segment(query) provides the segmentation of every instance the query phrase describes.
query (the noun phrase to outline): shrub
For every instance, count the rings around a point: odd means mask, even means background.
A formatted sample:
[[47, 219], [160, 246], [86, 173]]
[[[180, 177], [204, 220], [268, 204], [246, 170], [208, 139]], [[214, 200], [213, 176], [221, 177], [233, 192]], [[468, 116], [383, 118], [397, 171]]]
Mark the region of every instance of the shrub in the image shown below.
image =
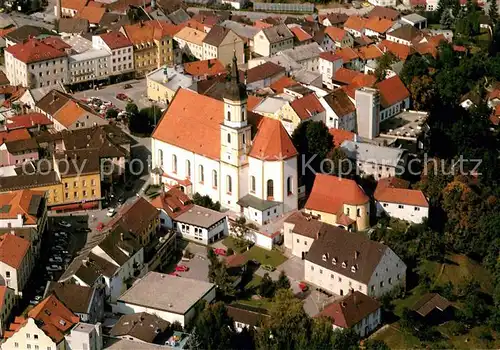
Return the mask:
[[232, 248], [228, 248], [227, 251], [227, 256], [230, 256], [234, 254], [234, 250]]

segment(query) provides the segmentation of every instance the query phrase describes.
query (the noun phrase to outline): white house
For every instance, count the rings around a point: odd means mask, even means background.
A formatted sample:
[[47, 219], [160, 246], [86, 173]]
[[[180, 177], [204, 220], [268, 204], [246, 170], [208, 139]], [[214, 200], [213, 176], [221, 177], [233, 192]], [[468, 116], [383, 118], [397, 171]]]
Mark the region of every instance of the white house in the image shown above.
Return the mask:
[[338, 89], [319, 99], [325, 109], [326, 113], [325, 123], [328, 128], [333, 128], [354, 131], [356, 130], [356, 109], [354, 104], [344, 90], [340, 89]]
[[203, 41], [207, 34], [203, 32], [193, 28], [189, 27], [185, 27], [173, 36], [173, 40], [178, 43], [180, 49], [186, 54], [194, 57], [200, 60], [204, 59], [204, 54]]
[[377, 215], [379, 216], [384, 213], [392, 217], [408, 221], [414, 223], [421, 223], [429, 214], [429, 205], [427, 200], [422, 191], [418, 190], [409, 189], [409, 183], [404, 180], [392, 177], [379, 180], [374, 196], [376, 203]]
[[362, 338], [366, 337], [376, 329], [381, 323], [381, 307], [378, 301], [358, 291], [354, 291], [346, 296], [326, 306], [316, 317], [326, 317], [331, 320], [333, 329], [354, 329], [358, 335]]
[[396, 29], [386, 33], [386, 39], [390, 41], [408, 46], [411, 46], [413, 40], [420, 35], [420, 31], [410, 24], [406, 24]]
[[293, 255], [304, 259], [313, 242], [319, 238], [319, 233], [323, 223], [315, 218], [311, 215], [298, 211], [289, 216], [283, 223], [284, 241], [285, 247], [290, 250]]
[[203, 60], [212, 59], [218, 59], [224, 66], [231, 65], [233, 56], [236, 55], [238, 64], [241, 64], [245, 62], [244, 44], [243, 39], [230, 29], [217, 25], [212, 27], [203, 40]]
[[315, 72], [319, 70], [319, 57], [323, 50], [315, 41], [313, 43], [302, 45], [281, 51], [278, 55], [285, 55], [302, 66], [303, 69], [310, 71]]
[[319, 233], [319, 239], [314, 241], [305, 258], [305, 280], [323, 290], [329, 293], [342, 296], [352, 291], [358, 291], [364, 294], [377, 298], [389, 292], [398, 285], [405, 285], [406, 265], [390, 248], [378, 242], [372, 241], [362, 234], [351, 232], [330, 225], [324, 224]]
[[115, 306], [113, 306], [113, 312], [117, 312], [126, 315], [145, 312], [155, 315], [171, 323], [178, 321], [183, 327], [187, 325], [195, 315], [195, 307], [198, 302], [203, 299], [208, 303], [212, 302], [215, 298], [216, 288], [214, 284], [199, 280], [168, 275], [155, 272], [149, 272], [129, 289], [119, 297]]
[[322, 82], [328, 89], [333, 90], [333, 86], [332, 79], [336, 71], [343, 66], [343, 61], [342, 57], [331, 52], [321, 52], [319, 58], [319, 71], [322, 75]]
[[113, 76], [123, 74], [129, 73], [134, 71], [134, 63], [133, 44], [125, 35], [117, 31], [113, 31], [106, 33], [92, 36], [92, 47], [96, 49], [105, 50], [111, 54], [109, 69], [109, 74]]
[[[297, 152], [288, 134], [279, 121], [269, 118], [263, 118], [257, 128], [257, 133], [252, 141], [251, 127], [247, 119], [247, 97], [244, 85], [240, 84], [236, 64], [233, 60], [231, 81], [227, 84], [223, 102], [182, 89], [178, 91], [152, 136], [153, 169], [152, 174], [154, 183], [163, 185], [167, 188], [179, 186], [189, 197], [194, 194], [207, 195], [215, 202], [219, 201], [222, 206], [240, 214], [252, 201], [240, 202], [243, 198], [255, 197], [256, 203], [262, 201], [277, 202], [281, 212], [287, 212], [297, 208]], [[260, 206], [254, 210], [262, 212]], [[254, 216], [246, 218], [254, 220]]]
[[253, 49], [256, 54], [266, 57], [274, 55], [279, 52], [293, 47], [294, 35], [288, 28], [285, 24], [280, 24], [275, 26], [266, 28], [263, 29], [256, 34], [253, 41], [254, 43]]
[[31, 274], [34, 264], [33, 256], [30, 247], [30, 242], [13, 234], [7, 233], [0, 237], [0, 272], [1, 284], [13, 289], [16, 295], [21, 296]]
[[175, 222], [177, 230], [183, 238], [205, 244], [210, 244], [228, 235], [228, 229], [227, 216], [223, 213], [196, 205], [195, 205], [175, 218]]
[[242, 9], [246, 2], [246, 0], [222, 0], [222, 4], [228, 4], [232, 6], [233, 8], [238, 10]]
[[100, 323], [95, 324], [91, 324], [80, 322], [76, 326], [71, 329], [70, 333], [65, 336], [67, 350], [79, 350], [83, 349], [90, 350], [103, 350], [103, 345], [102, 328]]
[[245, 328], [249, 329], [251, 328], [255, 329], [257, 328], [270, 317], [267, 309], [260, 308], [254, 307], [248, 305], [237, 303], [233, 303], [226, 306], [228, 316], [232, 318], [234, 322], [235, 330], [240, 333]]

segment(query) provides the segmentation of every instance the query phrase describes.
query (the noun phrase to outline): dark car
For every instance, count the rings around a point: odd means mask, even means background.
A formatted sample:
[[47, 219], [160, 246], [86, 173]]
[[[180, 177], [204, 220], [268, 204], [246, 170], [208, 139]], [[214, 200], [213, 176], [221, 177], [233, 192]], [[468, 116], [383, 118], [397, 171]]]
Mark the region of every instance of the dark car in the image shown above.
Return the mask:
[[123, 87], [124, 89], [128, 89], [132, 88], [132, 85], [127, 83], [127, 85], [126, 83]]
[[82, 228], [78, 228], [77, 231], [77, 232], [81, 232], [88, 233], [92, 231], [90, 228], [80, 227]]

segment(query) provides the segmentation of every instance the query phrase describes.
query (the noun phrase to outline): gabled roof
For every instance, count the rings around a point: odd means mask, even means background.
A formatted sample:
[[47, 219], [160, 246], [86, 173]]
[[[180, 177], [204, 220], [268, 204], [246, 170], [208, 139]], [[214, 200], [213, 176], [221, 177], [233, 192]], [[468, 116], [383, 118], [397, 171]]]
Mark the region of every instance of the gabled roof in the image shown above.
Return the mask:
[[285, 76], [283, 76], [283, 77], [271, 84], [270, 87], [273, 90], [277, 93], [283, 93], [284, 88], [285, 88], [299, 84], [296, 81], [289, 77]]
[[380, 103], [383, 108], [387, 108], [395, 104], [404, 100], [410, 96], [409, 91], [397, 75], [390, 78], [383, 80], [375, 85], [380, 93]]
[[374, 60], [382, 56], [383, 56], [383, 52], [375, 45], [369, 45], [367, 46], [359, 47], [358, 50], [358, 54], [362, 61]]
[[388, 247], [378, 242], [371, 240], [361, 233], [352, 232], [327, 224], [323, 224], [319, 234], [319, 239], [314, 240], [305, 259], [328, 270], [365, 284], [369, 282]]
[[337, 24], [341, 24], [346, 22], [347, 21], [349, 17], [347, 14], [343, 13], [330, 13], [325, 16], [325, 19], [328, 19], [330, 22], [332, 26]]
[[339, 42], [347, 35], [347, 31], [346, 31], [343, 29], [337, 27], [329, 26], [330, 27], [326, 27], [324, 31], [325, 35], [327, 35], [333, 40], [337, 42]]
[[0, 134], [0, 145], [7, 142], [29, 139], [32, 137], [26, 128], [19, 128], [12, 130], [8, 129], [5, 131], [1, 131]]
[[209, 45], [219, 47], [231, 30], [227, 28], [218, 25], [214, 25], [204, 38], [203, 43], [205, 43]]
[[40, 109], [47, 114], [52, 116], [68, 102], [73, 98], [69, 95], [54, 89], [53, 89], [44, 96], [36, 103], [36, 107]]
[[382, 40], [378, 45], [379, 48], [384, 52], [389, 51], [395, 55], [398, 58], [402, 60], [406, 60], [408, 56], [415, 53], [416, 52], [414, 48], [410, 46], [389, 41], [390, 40]]
[[38, 215], [41, 215], [40, 206], [45, 195], [45, 192], [25, 189], [27, 190], [20, 190], [2, 193], [0, 195], [0, 220], [5, 219], [10, 219], [17, 218], [20, 214], [23, 219], [23, 223], [26, 225], [32, 225], [36, 224]]
[[421, 190], [408, 189], [408, 183], [400, 181], [395, 178], [390, 177], [379, 180], [373, 197], [378, 201], [383, 202], [395, 203], [414, 206], [425, 207], [430, 207], [425, 196]]
[[394, 21], [399, 18], [400, 14], [399, 12], [393, 9], [385, 7], [379, 6], [375, 6], [367, 15], [368, 18], [374, 17], [378, 17]]
[[42, 41], [35, 39], [29, 39], [28, 41], [11, 46], [10, 46], [4, 50], [11, 54], [18, 60], [26, 64], [55, 59], [67, 56], [65, 52], [57, 49], [47, 44]]
[[345, 328], [351, 328], [376, 311], [380, 308], [380, 303], [376, 300], [358, 291], [354, 291], [340, 300], [328, 305], [317, 315], [314, 317], [322, 317], [322, 316], [330, 318], [333, 324], [338, 327]]
[[165, 21], [157, 20], [149, 20], [151, 21], [141, 22], [136, 24], [130, 25], [125, 25], [123, 28], [126, 35], [134, 45], [150, 42], [161, 39], [168, 36], [173, 37], [181, 28]]
[[290, 29], [290, 30], [294, 35], [297, 41], [301, 42], [306, 41], [312, 39], [312, 36], [301, 28], [300, 26], [295, 26], [288, 29]]
[[86, 286], [82, 286], [77, 284], [56, 282], [51, 281], [48, 285], [45, 293], [46, 297], [52, 293], [73, 312], [76, 313], [86, 314], [89, 312], [92, 300], [93, 292], [94, 294], [94, 288]]
[[14, 116], [6, 120], [6, 124], [5, 125], [8, 130], [11, 130], [23, 128], [30, 128], [35, 127], [39, 125], [42, 126], [51, 125], [52, 123], [45, 115], [37, 112], [34, 112], [25, 114]]
[[371, 30], [380, 34], [383, 34], [387, 32], [393, 25], [393, 21], [386, 19], [374, 16], [369, 18], [365, 25], [365, 29], [367, 29]]
[[367, 19], [357, 16], [350, 16], [346, 22], [344, 24], [344, 28], [347, 28], [352, 29], [358, 32], [363, 32], [363, 28], [364, 29], [367, 22]]
[[250, 326], [259, 327], [264, 321], [270, 317], [267, 309], [253, 307], [245, 304], [234, 303], [227, 306], [227, 313], [235, 322], [239, 322]]
[[341, 89], [337, 89], [329, 94], [323, 97], [324, 100], [328, 105], [334, 111], [337, 116], [341, 117], [351, 113], [355, 112], [355, 106], [345, 91]]
[[352, 83], [353, 79], [357, 77], [359, 74], [363, 74], [358, 71], [353, 70], [341, 67], [341, 68], [336, 71], [333, 76], [333, 80], [335, 81], [346, 85]]
[[324, 52], [320, 53], [320, 58], [324, 59], [331, 62], [334, 62], [338, 60], [342, 60], [342, 56], [332, 52]]
[[340, 56], [342, 59], [344, 64], [356, 59], [360, 57], [359, 56], [354, 49], [353, 49], [349, 47], [346, 47], [336, 50], [336, 55]]
[[162, 333], [166, 331], [170, 324], [170, 323], [155, 315], [144, 312], [132, 314], [123, 315], [113, 327], [111, 330], [110, 335], [114, 337], [132, 337], [146, 343], [153, 343], [156, 338]]
[[65, 8], [74, 10], [79, 11], [88, 4], [88, 0], [62, 0], [61, 4], [61, 8]]
[[369, 198], [364, 192], [362, 188], [353, 180], [325, 174], [321, 174], [317, 173], [315, 178], [312, 190], [308, 199], [305, 205], [305, 209], [335, 214], [343, 210], [343, 205], [363, 205], [369, 202]]
[[17, 28], [14, 28], [14, 30], [10, 31], [6, 34], [4, 34], [4, 38], [17, 43], [21, 43], [26, 40], [27, 40], [31, 37], [40, 37], [45, 36], [56, 35], [55, 33], [49, 30], [42, 27], [35, 26], [29, 25], [24, 25]]
[[249, 156], [255, 158], [267, 161], [274, 161], [285, 160], [295, 156], [298, 154], [288, 134], [279, 120], [264, 117], [259, 124], [257, 133], [253, 141], [252, 147]]
[[411, 41], [417, 37], [420, 33], [418, 29], [413, 26], [408, 24], [409, 25], [404, 25], [386, 34], [406, 41]]
[[413, 305], [412, 310], [414, 311], [423, 317], [425, 317], [429, 314], [435, 309], [442, 311], [446, 311], [445, 310], [452, 305], [447, 299], [436, 293], [427, 293]]
[[175, 38], [181, 39], [187, 42], [194, 43], [201, 46], [203, 43], [207, 35], [205, 32], [193, 28], [187, 27], [185, 27], [175, 34]]
[[307, 237], [315, 239], [319, 239], [319, 232], [323, 224], [324, 223], [320, 221], [312, 217], [312, 216], [301, 211], [296, 211], [289, 216], [284, 222], [295, 225], [292, 230], [294, 234], [298, 234]]
[[75, 315], [60, 301], [54, 295], [50, 295], [28, 312], [28, 317], [32, 318], [40, 324], [42, 329], [46, 335], [50, 337], [56, 344], [64, 340], [64, 336], [75, 324], [79, 322], [79, 317]]
[[152, 200], [151, 204], [159, 209], [163, 209], [167, 214], [171, 218], [175, 218], [185, 212], [192, 208], [194, 204], [190, 198], [183, 192], [177, 187], [173, 187], [167, 193], [162, 193], [158, 196]]
[[145, 233], [149, 233], [148, 228], [159, 215], [158, 210], [149, 202], [140, 195], [134, 202], [120, 209], [118, 213], [112, 221], [106, 226], [111, 227], [119, 225], [124, 229], [136, 236], [139, 236]]
[[59, 19], [58, 26], [58, 31], [61, 33], [71, 33], [78, 34], [87, 33], [89, 30], [89, 22], [87, 19], [74, 17], [72, 18], [63, 18]]
[[112, 31], [107, 33], [101, 34], [99, 35], [101, 38], [111, 50], [118, 49], [125, 47], [131, 46], [133, 45], [131, 41], [123, 34], [120, 32], [116, 31]]
[[246, 77], [246, 83], [248, 84], [262, 80], [268, 78], [273, 77], [273, 76], [285, 71], [285, 68], [276, 64], [272, 62], [265, 62], [265, 63], [247, 70], [246, 72], [240, 71], [240, 81], [244, 82]]
[[99, 24], [103, 16], [106, 11], [106, 9], [101, 7], [87, 6], [86, 6], [82, 8], [82, 9], [77, 15], [78, 18], [86, 19], [91, 24]]
[[209, 60], [196, 61], [192, 62], [184, 63], [184, 72], [193, 76], [206, 76], [206, 77], [223, 74], [227, 73], [226, 69], [222, 63], [217, 59], [207, 59]]
[[68, 102], [52, 116], [52, 117], [65, 127], [68, 128], [72, 125], [79, 120], [82, 115], [89, 112], [89, 111], [83, 108], [81, 104], [72, 100]]
[[294, 110], [301, 120], [307, 120], [315, 115], [320, 113], [325, 112], [325, 110], [318, 99], [315, 94], [309, 94], [293, 101], [290, 104], [293, 110]]
[[284, 40], [290, 39], [294, 38], [292, 33], [285, 24], [280, 24], [268, 28], [264, 28], [262, 31], [268, 40], [271, 44], [283, 41]]
[[30, 248], [30, 242], [27, 240], [16, 236], [12, 234], [5, 234], [0, 237], [0, 262], [1, 262], [15, 269], [20, 269], [22, 263], [24, 259]]

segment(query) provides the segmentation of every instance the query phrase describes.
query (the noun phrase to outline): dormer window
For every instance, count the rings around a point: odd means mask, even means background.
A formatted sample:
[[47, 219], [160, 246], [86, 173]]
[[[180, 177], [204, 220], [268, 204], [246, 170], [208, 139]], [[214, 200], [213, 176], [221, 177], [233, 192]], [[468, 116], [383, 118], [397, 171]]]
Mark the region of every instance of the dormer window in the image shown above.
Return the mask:
[[357, 270], [357, 266], [355, 265], [354, 264], [351, 268], [351, 272], [355, 273]]
[[332, 264], [335, 265], [337, 264], [337, 258], [333, 257], [335, 258], [332, 258]]
[[346, 268], [347, 266], [347, 265], [346, 261], [343, 261], [342, 264], [342, 268]]
[[328, 253], [324, 254], [323, 253], [322, 259], [323, 261], [327, 261], [328, 257]]

